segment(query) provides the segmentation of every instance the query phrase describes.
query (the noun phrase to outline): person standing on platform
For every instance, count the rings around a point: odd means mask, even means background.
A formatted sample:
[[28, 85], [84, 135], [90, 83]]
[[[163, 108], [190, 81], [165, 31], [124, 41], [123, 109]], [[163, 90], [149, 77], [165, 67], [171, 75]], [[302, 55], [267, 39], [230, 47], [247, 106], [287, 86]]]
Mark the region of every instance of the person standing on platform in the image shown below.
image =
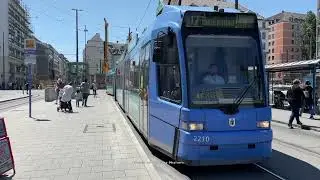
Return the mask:
[[313, 86], [312, 88], [311, 83], [310, 81], [306, 81], [305, 85], [306, 85], [304, 89], [305, 103], [309, 110], [310, 116], [309, 118], [312, 119], [314, 119], [315, 112], [314, 111], [314, 105], [313, 90]]

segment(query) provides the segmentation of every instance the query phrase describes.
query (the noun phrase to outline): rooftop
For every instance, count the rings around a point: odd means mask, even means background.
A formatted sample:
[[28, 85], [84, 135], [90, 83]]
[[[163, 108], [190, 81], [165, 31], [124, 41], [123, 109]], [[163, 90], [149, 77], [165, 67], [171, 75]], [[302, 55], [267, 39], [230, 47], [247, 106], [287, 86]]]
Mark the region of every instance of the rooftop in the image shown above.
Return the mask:
[[306, 18], [306, 14], [297, 13], [291, 12], [282, 11], [282, 12], [268, 18], [265, 19], [268, 20], [275, 20], [277, 19], [281, 21], [285, 21], [291, 19], [289, 18], [293, 18], [293, 20], [298, 19], [304, 19]]

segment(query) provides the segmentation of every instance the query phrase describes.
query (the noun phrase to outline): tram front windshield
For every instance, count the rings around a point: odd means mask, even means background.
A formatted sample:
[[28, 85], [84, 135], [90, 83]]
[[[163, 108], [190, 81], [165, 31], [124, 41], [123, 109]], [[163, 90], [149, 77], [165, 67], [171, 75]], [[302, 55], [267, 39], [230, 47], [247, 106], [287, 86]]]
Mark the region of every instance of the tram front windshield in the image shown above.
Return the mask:
[[190, 35], [186, 37], [186, 48], [189, 88], [189, 94], [191, 106], [222, 106], [234, 103], [236, 99], [240, 97], [242, 93], [250, 84], [252, 84], [245, 96], [240, 106], [256, 106], [257, 104], [264, 105], [264, 100], [262, 91], [263, 85], [263, 74], [260, 67], [262, 63], [260, 59], [257, 41], [249, 36], [206, 35]]

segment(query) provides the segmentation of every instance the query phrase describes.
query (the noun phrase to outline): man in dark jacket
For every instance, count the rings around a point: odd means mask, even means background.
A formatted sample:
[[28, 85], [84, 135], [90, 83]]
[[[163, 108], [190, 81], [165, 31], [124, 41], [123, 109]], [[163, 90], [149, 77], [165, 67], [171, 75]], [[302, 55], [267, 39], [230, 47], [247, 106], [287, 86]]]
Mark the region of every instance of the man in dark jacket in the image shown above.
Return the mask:
[[313, 115], [314, 116], [315, 115], [314, 110], [314, 104], [313, 99], [314, 101], [313, 94], [313, 87], [311, 87], [311, 85], [310, 81], [306, 81], [306, 85], [304, 89], [305, 102], [307, 107], [308, 107], [310, 115], [310, 119], [314, 119]]
[[301, 107], [303, 98], [304, 98], [304, 94], [303, 91], [300, 86], [300, 81], [297, 79], [293, 81], [293, 85], [291, 89], [288, 90], [287, 95], [288, 100], [290, 104], [292, 113], [291, 114], [288, 125], [292, 130], [293, 126], [292, 128], [292, 123], [294, 119], [295, 118], [296, 118], [297, 124], [302, 125], [299, 118], [299, 111]]

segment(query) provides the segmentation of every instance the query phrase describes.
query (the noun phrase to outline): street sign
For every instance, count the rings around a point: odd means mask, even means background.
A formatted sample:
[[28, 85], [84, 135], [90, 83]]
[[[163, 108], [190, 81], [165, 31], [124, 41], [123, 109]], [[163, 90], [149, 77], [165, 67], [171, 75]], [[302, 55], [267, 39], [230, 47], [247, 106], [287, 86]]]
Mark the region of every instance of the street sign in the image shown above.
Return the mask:
[[25, 64], [36, 64], [36, 43], [35, 39], [25, 39]]
[[34, 39], [25, 39], [25, 64], [29, 65], [28, 66], [28, 84], [29, 90], [28, 88], [29, 94], [29, 117], [31, 118], [31, 98], [32, 80], [32, 69], [31, 71], [32, 66], [30, 65], [35, 64], [36, 64], [36, 40]]
[[36, 55], [30, 54], [25, 54], [25, 60], [24, 61], [26, 65], [31, 64], [36, 64]]
[[35, 39], [25, 39], [25, 50], [36, 50], [36, 43]]

